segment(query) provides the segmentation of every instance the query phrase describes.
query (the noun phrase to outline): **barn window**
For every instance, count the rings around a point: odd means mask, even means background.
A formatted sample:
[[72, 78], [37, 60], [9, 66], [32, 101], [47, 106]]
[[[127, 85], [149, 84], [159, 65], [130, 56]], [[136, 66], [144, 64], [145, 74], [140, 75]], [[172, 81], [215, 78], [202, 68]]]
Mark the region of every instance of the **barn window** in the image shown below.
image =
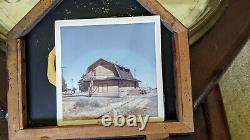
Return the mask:
[[99, 84], [98, 87], [98, 92], [101, 93], [107, 93], [108, 91], [108, 84]]
[[103, 84], [103, 92], [106, 93], [108, 92], [108, 84]]
[[99, 84], [98, 87], [98, 92], [101, 93], [102, 91], [102, 84]]

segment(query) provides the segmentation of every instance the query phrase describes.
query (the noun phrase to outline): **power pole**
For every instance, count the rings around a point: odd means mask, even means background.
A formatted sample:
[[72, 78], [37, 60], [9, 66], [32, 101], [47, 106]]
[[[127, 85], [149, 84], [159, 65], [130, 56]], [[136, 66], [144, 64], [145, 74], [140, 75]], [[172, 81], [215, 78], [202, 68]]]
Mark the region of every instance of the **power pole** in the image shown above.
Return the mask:
[[136, 79], [136, 69], [134, 69], [134, 79]]
[[92, 72], [90, 72], [89, 76], [90, 80], [89, 91], [89, 96], [92, 96], [93, 91], [94, 92], [93, 88], [94, 82], [94, 73]]
[[62, 71], [61, 75], [62, 81], [64, 83], [62, 83], [64, 87], [63, 88], [65, 87], [65, 89], [62, 89], [65, 90], [66, 94], [68, 91], [67, 83], [64, 77], [64, 69], [67, 67], [61, 67]]
[[64, 73], [64, 69], [68, 68], [67, 67], [63, 67], [65, 66], [61, 67], [62, 71], [62, 76]]

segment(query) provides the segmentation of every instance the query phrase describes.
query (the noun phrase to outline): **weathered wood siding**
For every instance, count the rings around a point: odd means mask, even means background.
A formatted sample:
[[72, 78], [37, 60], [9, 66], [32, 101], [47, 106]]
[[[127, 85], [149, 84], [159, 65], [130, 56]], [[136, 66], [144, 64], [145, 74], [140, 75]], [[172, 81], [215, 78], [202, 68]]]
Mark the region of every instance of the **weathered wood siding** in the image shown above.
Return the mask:
[[139, 94], [139, 91], [138, 82], [132, 81], [122, 80], [119, 82], [120, 88], [119, 87], [120, 95], [120, 96], [131, 95]]
[[120, 91], [122, 92], [125, 92], [129, 90], [133, 90], [137, 88], [135, 85], [135, 82], [133, 81], [129, 81], [124, 80], [120, 81], [120, 85], [119, 83], [120, 87]]
[[107, 80], [103, 81], [94, 81], [94, 91], [93, 96], [119, 96], [118, 80]]
[[97, 66], [95, 70], [96, 70], [96, 76], [99, 77], [99, 76], [102, 77], [115, 77], [114, 70], [115, 72], [115, 70], [108, 66], [104, 67], [105, 66]]
[[94, 72], [97, 79], [102, 78], [115, 77], [119, 76], [118, 75], [114, 67], [115, 66], [109, 65], [101, 65], [97, 66], [94, 70], [91, 70], [88, 74], [90, 75], [91, 72]]
[[94, 91], [93, 96], [120, 96], [132, 94], [138, 94], [139, 92], [138, 83], [133, 82], [135, 81], [121, 80], [106, 80], [102, 81], [94, 81], [94, 86], [93, 84]]

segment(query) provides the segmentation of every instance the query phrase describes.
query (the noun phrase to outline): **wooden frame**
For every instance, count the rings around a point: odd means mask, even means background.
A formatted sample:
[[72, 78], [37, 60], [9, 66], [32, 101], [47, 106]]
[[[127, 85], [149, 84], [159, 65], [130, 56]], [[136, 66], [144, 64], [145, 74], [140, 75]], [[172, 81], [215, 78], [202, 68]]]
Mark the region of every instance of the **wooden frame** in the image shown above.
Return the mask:
[[165, 137], [169, 134], [190, 133], [194, 131], [193, 120], [192, 98], [191, 91], [191, 83], [188, 40], [188, 30], [161, 5], [161, 4], [154, 0], [138, 0], [142, 5], [152, 13], [160, 15], [163, 23], [173, 34], [173, 55], [175, 87], [177, 108], [177, 121], [170, 121], [155, 123], [149, 123], [144, 131], [139, 131], [137, 127], [113, 127], [115, 126], [107, 127], [96, 125], [73, 126], [61, 127], [56, 126], [52, 127], [32, 128], [26, 127], [27, 123], [26, 99], [25, 68], [25, 41], [21, 39], [44, 17], [48, 11], [62, 1], [60, 0], [43, 0], [38, 3], [9, 33], [7, 42], [8, 46], [7, 62], [9, 81], [8, 100], [9, 126], [9, 138], [12, 139], [24, 140], [31, 139], [65, 139], [82, 138], [105, 137], [140, 135], [146, 135], [148, 139], [155, 138]]

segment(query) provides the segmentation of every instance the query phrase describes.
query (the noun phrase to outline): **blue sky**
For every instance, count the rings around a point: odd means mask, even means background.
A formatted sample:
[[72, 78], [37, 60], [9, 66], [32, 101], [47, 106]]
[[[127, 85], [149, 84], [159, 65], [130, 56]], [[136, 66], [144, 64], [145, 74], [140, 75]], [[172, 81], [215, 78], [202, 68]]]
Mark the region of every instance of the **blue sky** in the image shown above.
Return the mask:
[[143, 87], [148, 86], [152, 87], [156, 87], [156, 69], [155, 46], [154, 33], [155, 35], [154, 23], [141, 23], [139, 24], [109, 25], [105, 25], [79, 26], [80, 27], [75, 26], [61, 27], [62, 61], [62, 67], [64, 67], [64, 77], [68, 85], [68, 88], [74, 87], [78, 88], [78, 82], [83, 74], [85, 74], [87, 67], [100, 58], [102, 58], [112, 62], [116, 62], [120, 65], [124, 66], [130, 69], [134, 76], [134, 69], [136, 70], [136, 74], [135, 78], [141, 81], [140, 86]]

